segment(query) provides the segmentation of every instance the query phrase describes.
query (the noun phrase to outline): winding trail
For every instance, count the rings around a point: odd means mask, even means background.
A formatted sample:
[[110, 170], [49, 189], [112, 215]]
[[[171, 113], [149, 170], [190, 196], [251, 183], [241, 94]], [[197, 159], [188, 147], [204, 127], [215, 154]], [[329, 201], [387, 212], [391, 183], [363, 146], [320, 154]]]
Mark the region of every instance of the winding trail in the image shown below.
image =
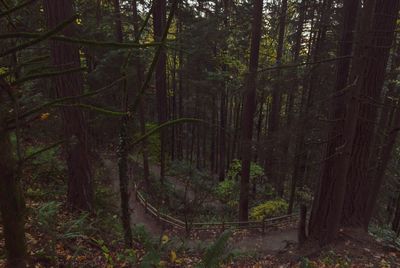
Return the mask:
[[[281, 230], [271, 231], [263, 235], [257, 233], [247, 232], [237, 235], [235, 234], [229, 241], [228, 246], [232, 249], [238, 250], [244, 252], [250, 252], [269, 253], [283, 250], [290, 244], [297, 243], [297, 231], [293, 229]], [[131, 214], [131, 221], [133, 225], [143, 224], [150, 233], [155, 236], [161, 236], [165, 230], [152, 216], [146, 213], [142, 205], [136, 200], [133, 185], [128, 186], [131, 194], [129, 203]], [[115, 157], [110, 157], [103, 160], [105, 166], [108, 171], [108, 175], [114, 192], [119, 197], [118, 165]], [[201, 239], [199, 238], [192, 238], [187, 240], [186, 245], [190, 248], [196, 249], [201, 245], [212, 243], [215, 239], [211, 238]], [[168, 176], [168, 181], [174, 185], [176, 189], [184, 191], [186, 186], [179, 178]], [[159, 167], [155, 165], [151, 165], [151, 171], [154, 175], [159, 174]], [[190, 189], [188, 189], [188, 194], [189, 198], [194, 198], [195, 193]]]
[[[156, 236], [160, 236], [163, 232], [162, 228], [154, 219], [151, 215], [147, 214], [141, 204], [136, 200], [134, 192], [134, 187], [130, 183], [129, 188], [130, 195], [129, 202], [129, 206], [131, 214], [131, 221], [133, 225], [139, 225], [141, 224], [145, 226], [148, 231], [152, 234]], [[103, 160], [104, 165], [108, 171], [110, 181], [112, 185], [112, 189], [114, 193], [118, 196], [118, 200], [120, 199], [119, 180], [117, 159], [108, 158]], [[120, 205], [118, 201], [118, 208]]]

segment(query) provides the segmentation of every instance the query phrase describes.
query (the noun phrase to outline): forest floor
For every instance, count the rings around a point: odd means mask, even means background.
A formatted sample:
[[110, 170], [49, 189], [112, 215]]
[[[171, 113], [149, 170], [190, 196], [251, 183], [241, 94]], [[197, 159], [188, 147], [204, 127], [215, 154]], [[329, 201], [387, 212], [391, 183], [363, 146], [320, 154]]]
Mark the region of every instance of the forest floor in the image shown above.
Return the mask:
[[[122, 232], [119, 221], [119, 200], [117, 194], [110, 194], [110, 189], [119, 190], [116, 170], [117, 162], [110, 158], [103, 168], [101, 185], [97, 185], [96, 213], [72, 213], [65, 209], [65, 180], [42, 182], [35, 180], [28, 182], [26, 199], [27, 205], [26, 237], [30, 264], [29, 267], [146, 267], [138, 264], [144, 262], [149, 253], [145, 243], [135, 240], [133, 249], [125, 249], [122, 239]], [[352, 231], [343, 231], [336, 243], [324, 248], [308, 246], [298, 249], [296, 241], [296, 230], [274, 230], [264, 235], [246, 231], [237, 231], [229, 238], [228, 243], [224, 248], [218, 267], [300, 267], [304, 268], [335, 267], [400, 267], [400, 252], [395, 248], [379, 242], [372, 238]], [[222, 232], [205, 233], [195, 232], [189, 240], [183, 235], [175, 230], [161, 228], [154, 219], [144, 212], [143, 208], [131, 197], [133, 210], [132, 222], [142, 223], [153, 236], [153, 244], [159, 256], [154, 267], [196, 267], [201, 262], [210, 246]], [[5, 258], [3, 230], [0, 224], [0, 267], [5, 267]], [[135, 238], [138, 234], [134, 227]], [[170, 240], [165, 245], [163, 240]]]
[[[228, 267], [400, 267], [400, 253], [397, 249], [384, 246], [368, 236], [364, 236], [360, 234], [354, 236], [351, 230], [349, 235], [342, 231], [339, 241], [331, 246], [323, 248], [307, 246], [300, 250], [297, 247], [297, 231], [294, 226], [286, 226], [286, 228], [272, 230], [264, 234], [258, 232], [243, 230], [234, 232], [228, 242], [227, 248], [236, 255], [236, 260], [225, 266]], [[172, 229], [163, 230], [155, 223], [155, 219], [144, 212], [142, 205], [137, 202], [135, 198], [131, 198], [131, 204], [133, 211], [132, 222], [142, 223], [155, 235], [162, 235], [162, 232], [171, 236], [176, 235], [183, 237], [185, 235]], [[186, 247], [195, 249], [205, 245], [211, 245], [216, 238], [221, 232], [215, 231], [207, 231], [205, 232], [193, 232], [190, 237], [186, 242]], [[175, 189], [186, 191], [189, 199], [195, 198], [195, 192], [189, 187], [179, 178], [172, 176], [167, 176], [166, 179], [174, 185]], [[160, 173], [160, 167], [155, 164], [150, 164], [150, 171], [154, 177]], [[211, 200], [217, 208], [219, 200]], [[193, 261], [189, 259], [189, 263]]]

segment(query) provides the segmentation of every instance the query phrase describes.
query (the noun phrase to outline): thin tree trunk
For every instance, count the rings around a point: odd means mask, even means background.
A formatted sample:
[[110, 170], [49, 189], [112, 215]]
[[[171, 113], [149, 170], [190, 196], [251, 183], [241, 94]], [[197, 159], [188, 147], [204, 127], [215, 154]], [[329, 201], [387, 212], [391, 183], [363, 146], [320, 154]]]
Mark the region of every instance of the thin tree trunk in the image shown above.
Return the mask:
[[[302, 40], [302, 36], [303, 32], [306, 9], [306, 4], [307, 0], [302, 0], [299, 6], [299, 17], [296, 34], [295, 43], [293, 49], [293, 60], [296, 64], [299, 60]], [[288, 214], [291, 214], [293, 212], [294, 202], [297, 184], [298, 178], [300, 174], [300, 161], [299, 156], [295, 155], [295, 165], [293, 170], [291, 186], [290, 191], [288, 211]], [[295, 81], [294, 81], [290, 98], [291, 98], [290, 102], [292, 107], [294, 100], [294, 95], [298, 90], [299, 86], [298, 77], [296, 77]], [[300, 152], [305, 149], [301, 148], [295, 148], [295, 153], [302, 153]], [[296, 146], [301, 146], [302, 140], [295, 142]], [[289, 110], [289, 114], [293, 113]]]
[[220, 118], [219, 139], [219, 176], [218, 174], [219, 181], [223, 181], [225, 177], [225, 168], [226, 166], [225, 162], [226, 156], [226, 90], [224, 87], [221, 94], [220, 105]]
[[[269, 121], [268, 136], [270, 141], [274, 141], [278, 145], [269, 146], [271, 149], [268, 154], [266, 158], [268, 160], [268, 164], [266, 172], [268, 177], [273, 181], [277, 190], [279, 196], [282, 197], [284, 189], [283, 188], [284, 184], [282, 175], [281, 174], [280, 166], [279, 162], [281, 161], [280, 142], [277, 132], [279, 131], [281, 112], [281, 108], [282, 90], [280, 78], [281, 74], [280, 69], [276, 73], [276, 77], [275, 86], [272, 95], [271, 113], [268, 115], [270, 116]], [[287, 0], [282, 0], [280, 14], [279, 25], [278, 42], [276, 64], [277, 66], [281, 65], [283, 56], [284, 42], [286, 23], [287, 4]]]
[[[167, 121], [167, 95], [166, 72], [166, 52], [167, 51], [163, 50], [159, 57], [156, 68], [155, 73], [156, 95], [156, 102], [158, 118], [158, 123], [161, 124]], [[166, 21], [166, 0], [154, 0], [153, 16], [154, 36], [158, 42], [161, 38], [165, 27]], [[166, 160], [165, 158], [167, 131], [164, 129], [160, 131], [160, 177], [162, 184], [164, 181]]]
[[[143, 168], [144, 172], [143, 174], [143, 178], [145, 182], [147, 190], [149, 189], [150, 185], [150, 173], [149, 166], [148, 153], [147, 142], [143, 140], [142, 144], [142, 148]], [[140, 88], [143, 83], [144, 71], [143, 65], [140, 58], [140, 51], [136, 51], [135, 64], [136, 62], [136, 70], [138, 89]], [[133, 22], [135, 39], [138, 40], [139, 36], [140, 26], [140, 20], [138, 15], [137, 6], [137, 0], [134, 0], [132, 5], [133, 9]], [[143, 104], [144, 100], [142, 99], [139, 105], [139, 114], [140, 130], [142, 135], [144, 135], [146, 131], [145, 109]]]
[[[121, 218], [124, 234], [125, 246], [129, 248], [132, 247], [132, 232], [131, 227], [129, 207], [128, 176], [128, 120], [129, 122], [128, 116], [123, 116], [121, 119], [120, 131], [119, 136], [118, 159], [119, 177], [121, 214]], [[121, 21], [120, 7], [119, 0], [114, 0], [115, 31], [117, 42], [123, 43], [123, 33]], [[124, 80], [121, 85], [123, 94], [122, 99], [122, 110], [127, 113], [128, 110], [129, 95], [127, 88], [127, 82], [128, 81]]]
[[396, 232], [397, 236], [400, 232], [400, 195], [399, 193], [397, 199], [396, 204], [396, 208], [394, 218], [392, 222], [392, 230]]

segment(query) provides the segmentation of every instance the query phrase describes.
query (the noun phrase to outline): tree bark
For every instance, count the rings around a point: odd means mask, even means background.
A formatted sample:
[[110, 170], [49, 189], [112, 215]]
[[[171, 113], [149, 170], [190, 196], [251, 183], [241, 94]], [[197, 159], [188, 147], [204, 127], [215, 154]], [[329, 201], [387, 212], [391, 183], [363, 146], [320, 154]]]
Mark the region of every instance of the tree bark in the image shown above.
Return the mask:
[[25, 203], [18, 173], [17, 163], [14, 158], [13, 148], [10, 137], [10, 133], [7, 129], [6, 119], [9, 112], [9, 107], [6, 103], [5, 99], [6, 91], [11, 91], [10, 87], [4, 79], [0, 77], [0, 146], [1, 150], [0, 157], [0, 209], [3, 228], [3, 232], [5, 240], [5, 247], [8, 267], [17, 268], [26, 267], [26, 258], [27, 254], [24, 225], [25, 221]]
[[225, 177], [225, 171], [226, 163], [225, 165], [226, 159], [226, 107], [226, 92], [225, 85], [224, 83], [224, 87], [222, 90], [220, 102], [220, 117], [219, 146], [220, 144], [219, 151], [219, 176], [218, 174], [219, 181], [223, 181]]
[[[84, 112], [80, 108], [71, 106], [61, 108], [64, 133], [66, 140], [66, 147], [68, 174], [68, 186], [67, 203], [70, 208], [76, 210], [92, 210], [93, 206], [93, 192], [91, 166], [89, 159], [89, 150], [87, 134], [87, 125]], [[51, 55], [54, 67], [61, 71], [70, 68], [80, 67], [80, 60], [78, 47], [72, 44], [62, 42], [54, 40], [50, 42]], [[72, 17], [74, 13], [73, 8], [73, 4], [71, 0], [60, 0], [58, 1], [44, 0], [44, 6], [48, 28], [51, 29], [57, 25]], [[57, 95], [59, 98], [81, 95], [84, 91], [82, 74], [78, 73], [71, 73], [57, 76], [53, 79]], [[62, 33], [66, 36], [74, 36], [74, 25], [69, 25]]]
[[[150, 175], [148, 155], [148, 150], [146, 141], [143, 141], [142, 144], [143, 172], [144, 170], [143, 177], [147, 190], [150, 186]], [[135, 64], [136, 62], [136, 71], [138, 88], [139, 89], [143, 83], [144, 71], [143, 65], [140, 58], [140, 51], [136, 51]], [[132, 12], [133, 18], [133, 22], [135, 39], [138, 40], [139, 36], [140, 26], [140, 20], [138, 15], [137, 6], [137, 0], [132, 1], [133, 14]], [[139, 105], [139, 111], [140, 131], [143, 136], [146, 132], [145, 108], [143, 104], [144, 102], [142, 98]]]
[[[346, 95], [341, 93], [341, 97], [335, 98], [330, 116], [330, 119], [336, 122], [331, 128], [328, 139], [330, 141], [325, 152], [325, 161], [320, 180], [320, 187], [316, 196], [313, 208], [313, 215], [318, 215], [318, 217], [311, 217], [310, 224], [310, 236], [318, 240], [323, 244], [328, 243], [335, 239], [339, 229], [340, 220], [345, 190], [347, 165], [349, 158], [344, 155], [339, 153], [341, 149], [346, 144], [345, 131], [343, 121], [346, 111]], [[353, 32], [355, 28], [356, 21], [360, 0], [353, 0], [351, 1], [345, 1], [343, 11], [342, 31], [338, 54], [339, 57], [346, 56], [352, 54], [353, 46]], [[336, 92], [340, 92], [346, 87], [348, 79], [350, 67], [350, 59], [342, 59], [337, 64], [337, 73], [335, 85]]]
[[[119, 136], [118, 159], [119, 177], [121, 214], [121, 218], [124, 234], [124, 238], [125, 246], [128, 248], [132, 247], [132, 234], [130, 218], [129, 203], [128, 180], [129, 182], [128, 169], [128, 128], [129, 120], [128, 116], [123, 116], [121, 119], [120, 131]], [[114, 0], [115, 31], [117, 42], [123, 43], [123, 36], [124, 38], [121, 20], [120, 7], [119, 0]], [[128, 81], [124, 80], [121, 85], [123, 94], [122, 99], [122, 110], [127, 113], [128, 111], [129, 94], [127, 88], [127, 82]], [[122, 72], [126, 72], [123, 69]]]
[[[283, 188], [284, 184], [282, 180], [285, 178], [281, 175], [282, 171], [280, 168], [281, 154], [280, 150], [281, 148], [281, 142], [277, 133], [279, 130], [281, 118], [282, 94], [282, 88], [280, 79], [281, 73], [279, 69], [275, 75], [276, 77], [275, 86], [272, 93], [272, 98], [271, 109], [268, 128], [268, 134], [269, 140], [273, 140], [276, 145], [272, 146], [268, 146], [272, 149], [269, 151], [267, 159], [267, 167], [266, 173], [270, 180], [274, 182], [278, 195], [281, 197], [283, 194], [284, 189]], [[283, 55], [285, 31], [286, 27], [287, 0], [282, 0], [280, 13], [279, 26], [278, 41], [276, 63], [277, 66], [281, 65]]]
[[259, 57], [259, 51], [261, 35], [262, 22], [263, 0], [254, 0], [252, 29], [250, 53], [249, 70], [246, 81], [246, 88], [244, 94], [244, 100], [242, 120], [242, 136], [243, 142], [241, 146], [242, 166], [240, 186], [239, 215], [239, 221], [247, 221], [248, 219], [249, 187], [250, 171], [250, 165], [252, 157], [252, 146], [253, 124], [255, 109], [255, 102], [257, 82], [257, 73]]
[[347, 177], [347, 184], [344, 207], [343, 224], [353, 227], [367, 229], [375, 202], [381, 185], [381, 178], [373, 182], [368, 182], [368, 175], [372, 138], [374, 130], [374, 125], [377, 115], [377, 109], [376, 102], [379, 102], [384, 82], [386, 68], [391, 46], [394, 39], [394, 32], [396, 25], [397, 14], [399, 10], [399, 0], [393, 0], [388, 1], [380, 0], [376, 0], [374, 7], [374, 14], [371, 26], [369, 29], [370, 36], [366, 46], [362, 54], [363, 58], [362, 65], [356, 67], [355, 74], [358, 78], [356, 96], [353, 100], [358, 102], [356, 106], [358, 117], [351, 126], [354, 130], [354, 140], [351, 155], [351, 160]]
[[[300, 53], [302, 41], [302, 36], [303, 32], [306, 9], [306, 0], [302, 0], [299, 6], [299, 18], [297, 26], [296, 34], [295, 43], [293, 47], [293, 60], [295, 63], [299, 62]], [[293, 171], [290, 191], [288, 211], [288, 214], [291, 214], [293, 211], [294, 202], [299, 173], [300, 173], [299, 164], [300, 164], [299, 157], [295, 155], [295, 161], [299, 162], [295, 166]], [[295, 92], [299, 89], [299, 83], [297, 78], [293, 84], [291, 96], [291, 101], [293, 102]], [[300, 146], [301, 141], [297, 141], [295, 146]], [[297, 153], [303, 149], [301, 148], [295, 148]]]
[[[156, 102], [158, 118], [158, 123], [161, 124], [167, 121], [167, 95], [166, 72], [166, 53], [165, 49], [163, 49], [158, 59], [155, 72], [156, 96]], [[160, 41], [163, 34], [166, 22], [166, 0], [154, 0], [153, 16], [154, 36], [156, 41]], [[162, 183], [164, 182], [166, 161], [165, 157], [167, 132], [163, 128], [160, 132], [160, 178]]]

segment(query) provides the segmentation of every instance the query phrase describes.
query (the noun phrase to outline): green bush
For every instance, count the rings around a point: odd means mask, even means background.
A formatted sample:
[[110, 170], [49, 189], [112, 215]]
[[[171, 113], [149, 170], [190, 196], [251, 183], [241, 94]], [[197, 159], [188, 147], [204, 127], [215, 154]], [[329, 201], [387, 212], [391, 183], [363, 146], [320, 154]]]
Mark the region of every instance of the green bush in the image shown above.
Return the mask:
[[237, 205], [239, 193], [239, 185], [237, 181], [235, 180], [230, 179], [226, 179], [218, 184], [215, 190], [215, 193], [218, 199], [219, 199], [223, 202], [228, 204], [230, 206], [234, 207]]
[[306, 186], [301, 187], [303, 188], [298, 188], [296, 191], [296, 199], [298, 204], [305, 203], [305, 204], [309, 204], [311, 203], [313, 194], [311, 190]]
[[[237, 159], [233, 159], [232, 163], [231, 163], [229, 168], [227, 172], [227, 177], [232, 179], [240, 176], [241, 168], [241, 161]], [[250, 169], [250, 179], [252, 179], [263, 176], [264, 174], [263, 168], [257, 164], [253, 162], [251, 162]]]
[[199, 268], [203, 268], [221, 267], [221, 262], [228, 257], [227, 251], [228, 241], [229, 239], [232, 235], [232, 231], [228, 230], [223, 233], [217, 239], [213, 244], [209, 246], [200, 264], [195, 267]]
[[250, 213], [250, 217], [253, 219], [257, 220], [261, 220], [265, 218], [268, 218], [280, 216], [285, 214], [288, 208], [288, 203], [285, 201], [281, 199], [276, 199], [278, 200], [271, 200], [252, 208]]
[[[42, 152], [34, 157], [26, 164], [25, 168], [25, 172], [29, 175], [31, 179], [35, 182], [39, 181], [48, 183], [49, 182], [61, 181], [65, 175], [66, 167], [63, 161], [59, 157], [59, 148], [57, 147]], [[34, 146], [28, 146], [25, 153], [28, 157], [33, 154], [39, 151], [44, 149], [44, 147], [40, 145], [36, 145]]]

